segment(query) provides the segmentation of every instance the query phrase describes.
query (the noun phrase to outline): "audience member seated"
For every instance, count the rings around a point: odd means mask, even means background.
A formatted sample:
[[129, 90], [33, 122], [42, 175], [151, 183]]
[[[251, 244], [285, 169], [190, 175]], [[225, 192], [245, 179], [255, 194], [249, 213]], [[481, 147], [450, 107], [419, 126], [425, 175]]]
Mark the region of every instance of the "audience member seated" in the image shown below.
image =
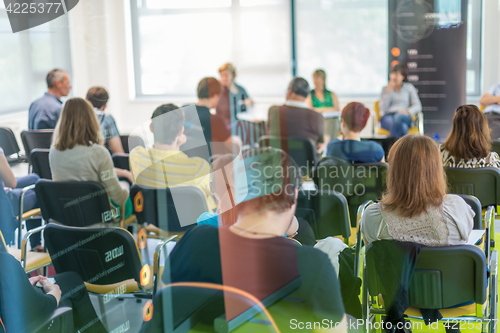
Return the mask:
[[[300, 177], [296, 167], [281, 169], [282, 165], [289, 165], [288, 156], [280, 150], [271, 149], [263, 154], [243, 159], [243, 168], [236, 177], [236, 223], [229, 227], [197, 226], [189, 230], [178, 243], [168, 258], [170, 267], [170, 274], [163, 274], [162, 280], [165, 284], [179, 282], [206, 282], [219, 284], [244, 290], [259, 299], [263, 299], [299, 276], [301, 280], [301, 286], [289, 295], [293, 298], [301, 300], [294, 304], [301, 309], [298, 320], [319, 321], [325, 319], [329, 322], [345, 324], [346, 319], [337, 275], [327, 255], [312, 247], [300, 245], [284, 237], [285, 232], [290, 228], [295, 213]], [[160, 292], [155, 301], [152, 319], [143, 325], [141, 332], [161, 332], [163, 311]], [[229, 313], [233, 308], [227, 307], [226, 316], [233, 317]], [[268, 175], [262, 178], [256, 177], [258, 172]], [[338, 328], [338, 332], [348, 332], [345, 328]]]
[[186, 142], [186, 138], [183, 125], [185, 120], [183, 110], [172, 104], [165, 104], [160, 106], [154, 111], [150, 128], [154, 135], [154, 144], [149, 150], [143, 147], [139, 146], [133, 149], [130, 153], [130, 164], [132, 173], [135, 181], [138, 185], [155, 188], [161, 188], [181, 186], [192, 186], [200, 188], [206, 196], [208, 208], [212, 211], [215, 209], [215, 202], [210, 191], [209, 185], [210, 177], [210, 167], [207, 161], [199, 157], [189, 157], [179, 149]]
[[[124, 151], [118, 130], [113, 116], [104, 112], [107, 106], [107, 103], [109, 99], [109, 93], [102, 87], [96, 86], [90, 88], [87, 93], [86, 99], [92, 104], [101, 129], [102, 134], [106, 145], [112, 154], [124, 153]], [[132, 174], [127, 170], [115, 168], [115, 172], [118, 177], [127, 179], [132, 185], [133, 181]]]
[[[217, 208], [215, 213], [209, 212], [201, 214], [197, 221], [197, 225], [210, 225], [216, 227], [220, 226], [227, 227], [231, 226], [236, 222], [237, 218], [234, 207], [235, 196], [234, 177], [234, 171], [238, 166], [238, 162], [242, 163], [241, 156], [237, 156], [233, 154], [228, 154], [215, 159], [212, 164], [212, 169], [210, 187], [215, 199]], [[312, 228], [306, 220], [294, 217], [294, 221], [284, 236], [292, 238], [304, 245], [309, 245], [314, 246], [316, 242]]]
[[491, 135], [494, 140], [500, 139], [500, 84], [496, 84], [486, 93], [482, 96], [480, 100], [480, 104], [485, 106], [485, 109], [483, 111], [486, 116], [489, 126], [492, 131]]
[[[99, 319], [93, 307], [83, 281], [80, 276], [73, 272], [64, 273], [53, 276], [55, 283], [51, 283], [45, 276], [39, 276], [28, 278], [18, 261], [5, 252], [0, 252], [1, 271], [0, 269], [0, 315], [5, 332], [28, 332], [28, 329], [33, 329], [32, 325], [36, 325], [37, 321], [49, 318], [58, 306], [71, 307], [75, 331], [102, 333], [108, 332]], [[42, 287], [35, 286], [39, 281]]]
[[96, 114], [105, 142], [112, 154], [119, 153], [125, 153], [121, 142], [120, 135], [113, 116], [104, 112], [107, 106], [109, 99], [109, 95], [105, 88], [98, 86], [94, 86], [89, 89], [87, 93], [86, 98], [92, 105]]
[[32, 103], [29, 109], [29, 119], [28, 126], [29, 130], [54, 129], [59, 118], [62, 108], [62, 103], [61, 98], [68, 95], [72, 87], [68, 73], [60, 69], [54, 69], [48, 73], [46, 80], [48, 91], [43, 96]]
[[65, 104], [54, 134], [54, 143], [50, 150], [49, 159], [54, 181], [93, 181], [101, 183], [106, 190], [108, 195], [115, 206], [125, 205], [125, 218], [131, 214], [132, 208], [127, 189], [128, 183], [119, 182], [114, 170], [114, 166], [110, 153], [103, 145], [103, 139], [97, 118], [91, 104], [86, 100], [79, 98], [71, 98]]
[[339, 158], [350, 161], [352, 163], [366, 163], [379, 162], [384, 160], [384, 150], [378, 143], [371, 141], [361, 141], [360, 133], [365, 126], [370, 115], [370, 111], [362, 104], [357, 102], [351, 102], [342, 110], [341, 119], [341, 130], [344, 140], [334, 139], [328, 143], [326, 155]]
[[[0, 227], [7, 243], [10, 244], [13, 240], [14, 232], [8, 228], [4, 227], [3, 223], [10, 224], [9, 222], [3, 222], [6, 221], [10, 221], [13, 213], [16, 217], [20, 213], [19, 206], [22, 188], [34, 184], [38, 181], [39, 177], [37, 174], [30, 174], [16, 179], [7, 161], [2, 148], [0, 148], [0, 178], [12, 208], [12, 212], [10, 209], [2, 210], [2, 224]], [[23, 209], [23, 213], [38, 207], [37, 199], [34, 190], [29, 190], [24, 194]], [[41, 240], [40, 233], [36, 233], [30, 237], [30, 241], [32, 249], [42, 251]], [[30, 230], [41, 225], [41, 219], [30, 219], [25, 222], [28, 230]], [[6, 198], [0, 195], [0, 200], [5, 200]]]
[[408, 135], [396, 141], [389, 153], [389, 164], [387, 176], [387, 191], [380, 202], [370, 205], [366, 210], [360, 222], [361, 229], [365, 242], [369, 243], [379, 240], [394, 240], [422, 244], [428, 246], [444, 246], [465, 244], [473, 227], [473, 218], [475, 214], [468, 204], [459, 196], [446, 193], [447, 184], [442, 162], [437, 145], [431, 138], [419, 135]]
[[244, 88], [234, 82], [236, 75], [236, 68], [230, 63], [226, 63], [219, 68], [220, 79], [222, 86], [222, 92], [216, 108], [216, 114], [221, 117], [229, 128], [230, 124], [236, 120], [231, 117], [235, 117], [242, 112], [246, 112], [248, 106], [253, 106], [253, 101], [249, 96]]
[[[326, 89], [326, 74], [324, 70], [320, 69], [313, 72], [313, 81], [315, 88], [310, 93], [306, 100], [306, 102], [310, 108], [320, 113], [340, 110], [338, 99], [335, 93]], [[325, 141], [337, 138], [340, 130], [338, 122], [338, 118], [325, 118]]]
[[457, 108], [453, 119], [451, 132], [446, 140], [440, 147], [443, 164], [445, 167], [460, 168], [500, 167], [500, 157], [496, 152], [490, 151], [492, 142], [490, 132], [488, 125], [487, 118], [475, 105], [464, 105]]
[[288, 87], [285, 104], [282, 106], [274, 106], [269, 109], [268, 117], [269, 135], [280, 137], [299, 137], [309, 139], [318, 144], [324, 142], [324, 119], [322, 115], [309, 108], [305, 101], [309, 93], [309, 85], [305, 79], [298, 77], [292, 80]]
[[409, 72], [407, 65], [397, 64], [390, 71], [390, 79], [387, 86], [382, 89], [379, 103], [380, 117], [381, 115], [380, 123], [381, 127], [390, 131], [390, 136], [399, 138], [407, 134], [412, 122], [411, 116], [416, 114], [422, 111], [422, 106], [416, 88], [406, 80]]
[[[185, 115], [185, 131], [187, 142], [192, 149], [186, 149], [185, 145], [182, 150], [190, 157], [196, 156], [204, 158], [208, 161], [213, 154], [222, 154], [218, 146], [211, 143], [219, 143], [231, 141], [231, 133], [221, 116], [211, 114], [210, 109], [216, 108], [221, 92], [221, 85], [219, 81], [212, 77], [205, 77], [199, 83], [197, 89], [198, 100], [196, 104], [196, 113], [187, 112]], [[208, 145], [208, 152], [204, 147]], [[203, 139], [203, 142], [197, 142]]]

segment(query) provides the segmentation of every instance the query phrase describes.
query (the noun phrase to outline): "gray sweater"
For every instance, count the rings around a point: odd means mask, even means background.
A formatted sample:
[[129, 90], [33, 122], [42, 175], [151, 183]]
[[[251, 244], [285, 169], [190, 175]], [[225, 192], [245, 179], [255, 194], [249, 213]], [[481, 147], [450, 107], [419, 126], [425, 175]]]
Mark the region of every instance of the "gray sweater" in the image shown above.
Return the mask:
[[118, 205], [123, 205], [128, 197], [128, 192], [120, 187], [118, 179], [114, 171], [114, 167], [110, 153], [104, 146], [94, 144], [90, 146], [77, 145], [71, 149], [60, 151], [53, 146], [50, 148], [49, 159], [50, 164], [54, 181], [96, 181], [103, 185], [112, 201]]
[[384, 87], [381, 93], [379, 104], [380, 114], [381, 117], [386, 114], [396, 112], [400, 110], [408, 110], [412, 116], [422, 111], [422, 105], [417, 93], [416, 88], [412, 84], [407, 82], [403, 82], [402, 88], [398, 91], [393, 90], [389, 93], [386, 92], [387, 88], [388, 87]]

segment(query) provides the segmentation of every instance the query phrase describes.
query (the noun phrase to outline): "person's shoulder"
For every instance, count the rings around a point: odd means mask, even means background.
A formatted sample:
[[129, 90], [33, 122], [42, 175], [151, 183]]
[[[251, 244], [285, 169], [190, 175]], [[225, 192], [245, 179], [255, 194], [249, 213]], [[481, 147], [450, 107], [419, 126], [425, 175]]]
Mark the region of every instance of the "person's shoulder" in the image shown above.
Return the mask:
[[99, 154], [110, 155], [109, 151], [105, 146], [95, 143], [91, 144], [93, 145], [88, 146], [78, 145], [74, 147], [82, 147], [79, 149], [86, 150], [93, 150], [99, 153]]
[[148, 151], [145, 147], [141, 146], [137, 146], [131, 150], [129, 154], [130, 157], [135, 157], [148, 155]]
[[497, 152], [493, 151], [492, 152], [491, 150], [489, 155], [490, 161], [500, 161], [500, 157]]
[[319, 269], [321, 268], [319, 264], [323, 262], [329, 262], [328, 255], [322, 251], [312, 246], [306, 246], [297, 244], [297, 257], [299, 266], [304, 265], [310, 266]]
[[500, 83], [498, 83], [494, 85], [490, 90], [494, 92], [496, 96], [497, 95], [500, 95]]
[[234, 83], [238, 90], [238, 91], [246, 94], [246, 89], [242, 86], [236, 83]]
[[327, 145], [328, 146], [340, 145], [344, 144], [345, 141], [343, 140], [341, 140], [337, 138], [330, 140]]
[[381, 215], [381, 211], [382, 207], [380, 203], [373, 203], [366, 208], [364, 213], [363, 216], [376, 216]]
[[331, 150], [333, 150], [337, 148], [339, 148], [345, 144], [346, 143], [342, 140], [340, 140], [336, 138], [331, 140], [330, 140], [327, 145], [327, 155], [329, 154]]
[[475, 214], [472, 209], [463, 198], [458, 195], [454, 194], [447, 194], [443, 199], [442, 208], [444, 212], [451, 216], [456, 220], [459, 221], [474, 217]]
[[378, 143], [374, 141], [368, 140], [370, 141], [360, 141], [360, 145], [366, 146], [370, 148], [371, 150], [384, 152], [383, 147]]
[[417, 91], [416, 90], [415, 86], [411, 83], [407, 82], [403, 82], [403, 87], [404, 87], [409, 90], [413, 91]]
[[188, 241], [193, 242], [198, 244], [200, 243], [213, 242], [219, 240], [219, 232], [218, 228], [211, 225], [204, 224], [202, 225], [196, 225], [189, 229], [184, 235], [181, 239], [184, 243]]

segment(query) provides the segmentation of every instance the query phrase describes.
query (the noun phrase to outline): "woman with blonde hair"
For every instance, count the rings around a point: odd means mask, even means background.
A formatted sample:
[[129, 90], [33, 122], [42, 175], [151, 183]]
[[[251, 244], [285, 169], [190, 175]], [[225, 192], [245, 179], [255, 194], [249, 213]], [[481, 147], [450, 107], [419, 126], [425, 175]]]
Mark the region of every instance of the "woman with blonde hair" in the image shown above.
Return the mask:
[[224, 119], [227, 126], [230, 127], [231, 122], [235, 121], [231, 117], [231, 110], [233, 116], [246, 111], [248, 106], [252, 106], [254, 103], [244, 88], [234, 82], [236, 75], [236, 70], [232, 63], [225, 63], [219, 68], [220, 80], [222, 88], [218, 104], [216, 108], [216, 114]]
[[446, 140], [440, 147], [444, 167], [463, 168], [500, 167], [500, 156], [495, 152], [490, 151], [492, 142], [487, 120], [486, 116], [474, 105], [461, 105], [456, 111], [453, 120], [451, 132]]
[[391, 149], [388, 156], [387, 190], [380, 202], [369, 206], [366, 210], [360, 222], [362, 233], [366, 242], [370, 243], [379, 240], [395, 240], [420, 244], [428, 246], [441, 246], [465, 244], [472, 229], [474, 213], [467, 203], [459, 196], [447, 193], [447, 183], [439, 150], [435, 142], [429, 137], [418, 135], [407, 135], [396, 142]]
[[127, 190], [121, 186], [115, 173], [113, 162], [109, 151], [104, 147], [102, 133], [94, 111], [90, 103], [82, 98], [71, 98], [65, 104], [62, 110], [61, 115], [54, 132], [54, 141], [49, 154], [49, 160], [54, 181], [93, 181], [102, 183], [114, 205], [122, 206], [128, 201], [126, 208], [126, 217], [131, 211], [131, 206]]

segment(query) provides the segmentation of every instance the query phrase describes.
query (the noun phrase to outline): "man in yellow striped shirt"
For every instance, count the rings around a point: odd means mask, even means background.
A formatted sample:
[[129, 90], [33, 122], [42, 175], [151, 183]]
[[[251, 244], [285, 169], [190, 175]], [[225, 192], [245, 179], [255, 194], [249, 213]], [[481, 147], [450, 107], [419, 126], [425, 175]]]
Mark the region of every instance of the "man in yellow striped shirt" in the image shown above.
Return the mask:
[[214, 211], [216, 207], [215, 201], [209, 187], [210, 177], [210, 167], [207, 161], [199, 157], [188, 157], [184, 152], [180, 151], [180, 146], [187, 142], [184, 133], [184, 114], [183, 110], [172, 104], [165, 104], [160, 106], [154, 111], [150, 128], [154, 135], [154, 145], [148, 150], [141, 146], [134, 148], [130, 153], [130, 165], [132, 174], [136, 184], [147, 187], [160, 188], [184, 186], [192, 186], [201, 189], [205, 195], [209, 209]]

